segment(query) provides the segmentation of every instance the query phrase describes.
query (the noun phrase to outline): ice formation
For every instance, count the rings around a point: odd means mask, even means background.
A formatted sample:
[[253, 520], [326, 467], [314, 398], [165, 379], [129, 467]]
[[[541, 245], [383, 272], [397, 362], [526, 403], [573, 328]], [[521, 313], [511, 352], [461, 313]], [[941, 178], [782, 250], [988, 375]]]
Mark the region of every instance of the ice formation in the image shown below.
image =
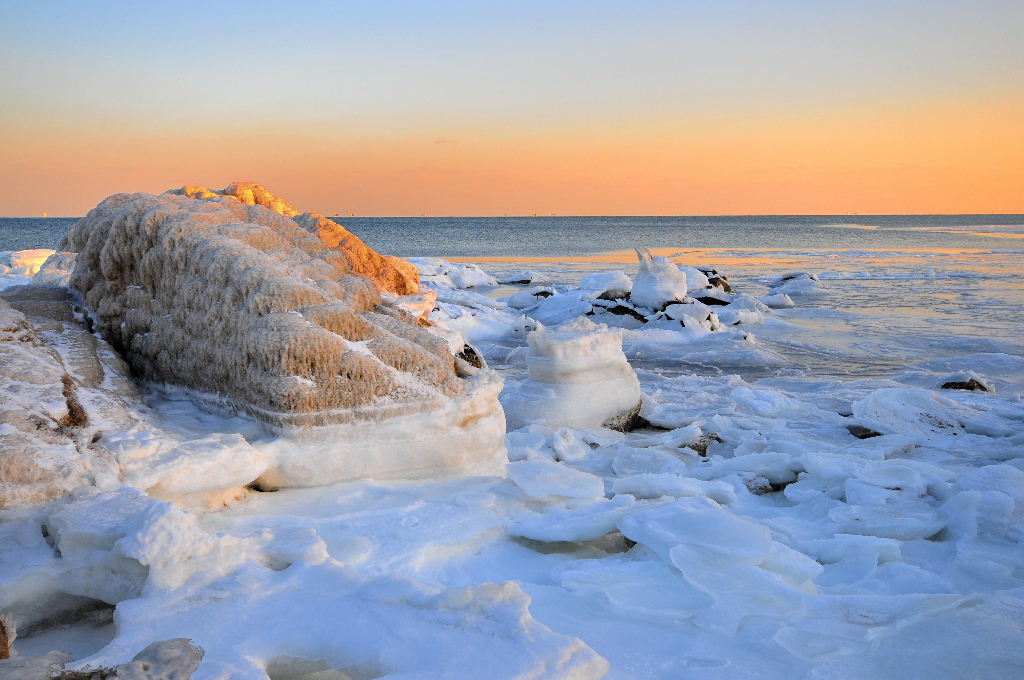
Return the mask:
[[642, 398], [638, 380], [622, 351], [620, 332], [581, 317], [555, 328], [540, 327], [528, 335], [529, 353], [525, 356], [530, 378], [517, 389], [502, 396], [510, 428], [517, 428], [535, 421], [555, 426], [586, 427], [612, 426], [619, 428], [627, 426], [631, 416], [637, 414]]
[[638, 248], [636, 252], [639, 260], [639, 272], [633, 284], [630, 299], [636, 304], [647, 309], [660, 310], [669, 304], [682, 301], [687, 293], [687, 275], [665, 257], [651, 254], [647, 248]]
[[179, 384], [214, 403], [226, 403], [274, 426], [290, 438], [267, 473], [267, 483], [307, 485], [363, 476], [427, 475], [437, 471], [495, 472], [503, 459], [503, 417], [496, 398], [501, 382], [492, 371], [475, 368], [452, 354], [447, 343], [421, 326], [416, 317], [382, 300], [381, 293], [402, 296], [418, 292], [414, 266], [374, 252], [350, 232], [315, 213], [300, 214], [288, 204], [255, 184], [233, 184], [221, 193], [191, 186], [161, 195], [119, 194], [108, 198], [72, 228], [64, 248], [79, 252], [70, 284], [80, 292], [96, 326], [141, 377], [154, 382]]
[[[541, 402], [525, 412], [532, 421], [507, 433], [507, 476], [392, 483], [367, 480], [249, 495], [217, 513], [187, 499], [211, 495], [195, 487], [221, 475], [249, 476], [291, 454], [285, 437], [276, 451], [245, 419], [201, 411], [170, 388], [148, 396], [152, 409], [141, 422], [96, 409], [102, 390], [78, 382], [76, 392], [90, 419], [81, 436], [112, 451], [118, 477], [100, 476], [68, 498], [1, 511], [0, 610], [18, 626], [14, 661], [109, 669], [125, 665], [154, 641], [188, 637], [206, 652], [193, 680], [342, 680], [346, 678], [770, 678], [1013, 678], [1024, 673], [1024, 401], [1024, 353], [1017, 337], [989, 337], [1011, 304], [985, 306], [1007, 279], [979, 279], [969, 298], [977, 335], [958, 337], [946, 308], [905, 327], [883, 306], [860, 304], [874, 295], [892, 300], [892, 283], [839, 280], [828, 296], [848, 295], [859, 304], [832, 309], [795, 288], [821, 289], [809, 275], [778, 295], [789, 308], [774, 313], [756, 297], [772, 290], [759, 261], [742, 268], [726, 292], [721, 272], [702, 267], [708, 286], [684, 267], [688, 294], [662, 310], [644, 307], [593, 281], [622, 282], [614, 272], [576, 282], [593, 267], [544, 269], [548, 285], [509, 289], [482, 283], [469, 290], [432, 281], [434, 296], [384, 295], [387, 303], [444, 332], [454, 353], [467, 343], [506, 375], [505, 401], [536, 387], [531, 361], [564, 352], [594, 369], [614, 333], [643, 388], [642, 417], [652, 426], [627, 432], [542, 421], [545, 412], [576, 414], [566, 404]], [[55, 351], [62, 371], [83, 356], [109, 357], [105, 342], [89, 352], [48, 323], [24, 290], [3, 292], [33, 328], [32, 353]], [[49, 390], [55, 419], [67, 411], [57, 372]], [[306, 470], [328, 477], [335, 463], [320, 456]], [[18, 408], [28, 412], [37, 393], [18, 385]], [[567, 364], [551, 361], [559, 380], [573, 385]], [[871, 371], [842, 363], [856, 352]], [[173, 424], [177, 438], [152, 426]], [[722, 321], [709, 333], [712, 312]]]

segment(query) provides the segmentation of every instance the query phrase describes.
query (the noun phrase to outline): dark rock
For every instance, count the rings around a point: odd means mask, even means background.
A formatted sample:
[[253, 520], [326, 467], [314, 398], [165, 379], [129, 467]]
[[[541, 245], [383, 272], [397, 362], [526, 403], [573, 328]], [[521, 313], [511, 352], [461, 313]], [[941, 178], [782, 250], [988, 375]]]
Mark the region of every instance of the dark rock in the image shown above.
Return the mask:
[[966, 381], [952, 381], [941, 384], [941, 389], [948, 389], [974, 391], [990, 392], [989, 388], [975, 379], [972, 378]]
[[688, 444], [686, 448], [689, 448], [695, 451], [700, 455], [706, 457], [709, 446], [715, 442], [722, 443], [723, 439], [716, 433], [704, 433], [694, 442]]
[[612, 314], [623, 316], [630, 316], [644, 323], [647, 323], [647, 317], [634, 309], [621, 304], [608, 307], [599, 307], [597, 308]]
[[545, 298], [549, 297], [554, 294], [550, 291], [543, 290], [532, 294], [534, 297]]
[[476, 368], [485, 368], [485, 363], [483, 357], [478, 351], [469, 344], [465, 344], [463, 348], [456, 356]]
[[851, 435], [859, 439], [866, 439], [879, 436], [883, 434], [872, 429], [859, 425], [849, 425], [847, 428]]
[[602, 427], [622, 432], [630, 432], [636, 429], [641, 429], [650, 426], [650, 423], [640, 415], [642, 403], [638, 403], [635, 407], [616, 416], [603, 423]]
[[701, 297], [697, 297], [695, 298], [697, 301], [710, 306], [712, 305], [725, 306], [730, 304], [730, 302], [725, 300], [709, 296], [703, 296]]
[[759, 476], [745, 481], [745, 485], [750, 492], [754, 495], [763, 495], [769, 493], [778, 492], [784, 490], [791, 482], [796, 480], [778, 482], [774, 482], [764, 477]]
[[723, 289], [726, 292], [732, 292], [732, 288], [730, 284], [724, 276], [709, 276], [708, 279], [710, 285]]
[[14, 636], [13, 624], [9, 618], [0, 613], [0, 659], [8, 659], [11, 655], [12, 647], [12, 643]]

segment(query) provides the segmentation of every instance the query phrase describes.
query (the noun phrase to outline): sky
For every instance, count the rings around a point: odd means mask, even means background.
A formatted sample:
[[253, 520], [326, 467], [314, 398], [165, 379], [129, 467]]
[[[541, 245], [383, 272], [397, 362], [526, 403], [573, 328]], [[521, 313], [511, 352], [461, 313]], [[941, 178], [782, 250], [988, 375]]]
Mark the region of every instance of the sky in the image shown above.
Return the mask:
[[1024, 203], [1024, 3], [1019, 0], [837, 1], [740, 0], [653, 2], [386, 2], [74, 2], [0, 0], [0, 215], [82, 215], [106, 196], [120, 192], [157, 192], [189, 183], [220, 188], [235, 180], [258, 181], [302, 209], [342, 215], [598, 215], [1023, 213]]

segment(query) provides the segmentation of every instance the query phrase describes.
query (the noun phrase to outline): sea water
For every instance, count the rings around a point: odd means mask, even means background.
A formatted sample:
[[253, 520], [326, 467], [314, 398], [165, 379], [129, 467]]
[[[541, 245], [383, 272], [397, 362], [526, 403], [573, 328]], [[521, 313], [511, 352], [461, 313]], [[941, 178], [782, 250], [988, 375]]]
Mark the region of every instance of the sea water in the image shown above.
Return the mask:
[[[543, 217], [493, 217], [335, 218], [381, 252], [409, 257], [431, 256], [478, 263], [490, 273], [526, 268], [540, 272], [554, 284], [571, 284], [590, 272], [621, 269], [633, 276], [637, 268], [633, 247], [649, 247], [681, 264], [715, 267], [727, 275], [737, 291], [763, 297], [771, 277], [790, 272], [814, 272], [826, 285], [818, 294], [795, 299], [795, 308], [776, 310], [772, 322], [751, 330], [762, 347], [780, 359], [772, 364], [714, 363], [679, 354], [630, 357], [636, 366], [664, 373], [737, 374], [746, 377], [825, 375], [850, 378], [887, 376], [916, 361], [964, 357], [964, 368], [970, 368], [971, 355], [1024, 353], [1024, 215], [963, 215], [841, 216]], [[0, 251], [56, 247], [76, 218], [0, 218]]]

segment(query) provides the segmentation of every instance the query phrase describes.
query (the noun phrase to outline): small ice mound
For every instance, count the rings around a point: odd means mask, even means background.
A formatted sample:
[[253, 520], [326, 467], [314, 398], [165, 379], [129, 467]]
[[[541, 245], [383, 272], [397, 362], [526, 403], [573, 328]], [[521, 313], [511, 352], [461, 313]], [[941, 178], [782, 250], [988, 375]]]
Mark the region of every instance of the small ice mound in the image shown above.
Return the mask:
[[813, 295], [828, 289], [826, 285], [821, 282], [816, 274], [803, 272], [797, 272], [778, 276], [768, 281], [769, 288], [773, 296], [778, 295], [794, 296]]
[[80, 292], [98, 330], [145, 380], [187, 387], [198, 400], [243, 411], [267, 424], [290, 441], [271, 450], [266, 476], [276, 485], [322, 484], [365, 476], [402, 477], [404, 457], [413, 476], [445, 475], [462, 470], [501, 472], [504, 459], [503, 416], [496, 398], [496, 374], [454, 357], [447, 340], [432, 333], [397, 303], [405, 301], [422, 314], [431, 300], [410, 300], [418, 291], [418, 273], [410, 263], [376, 253], [343, 227], [315, 213], [302, 213], [256, 184], [234, 184], [222, 193], [191, 187], [161, 195], [120, 194], [109, 197], [71, 229], [66, 246], [79, 252], [70, 284]]
[[551, 325], [557, 325], [572, 319], [581, 317], [593, 311], [593, 305], [589, 302], [570, 292], [571, 293], [558, 293], [542, 298], [537, 305], [525, 311], [529, 316], [542, 324]]
[[791, 308], [795, 306], [795, 303], [789, 295], [784, 293], [777, 293], [760, 298], [761, 302], [768, 307], [774, 309]]
[[47, 530], [62, 558], [61, 565], [66, 572], [61, 575], [60, 586], [64, 592], [113, 604], [156, 590], [172, 590], [189, 581], [196, 585], [223, 577], [256, 557], [258, 545], [256, 538], [238, 538], [207, 533], [199, 525], [199, 517], [170, 503], [157, 501], [129, 486], [116, 491], [83, 496], [64, 505], [47, 520]]
[[408, 258], [410, 262], [418, 269], [422, 283], [437, 287], [459, 289], [470, 288], [483, 285], [488, 286], [498, 285], [498, 280], [485, 272], [477, 264], [455, 263], [439, 258], [422, 257], [424, 258]]
[[955, 403], [928, 390], [919, 388], [881, 388], [853, 404], [853, 414], [858, 423], [884, 434], [901, 434], [927, 441], [940, 441], [965, 434], [965, 429], [958, 416]]
[[652, 255], [646, 247], [636, 249], [639, 261], [639, 272], [633, 284], [630, 298], [635, 305], [659, 311], [669, 304], [683, 300], [688, 291], [686, 274], [664, 256]]
[[579, 281], [579, 289], [588, 293], [594, 293], [593, 298], [608, 300], [616, 300], [629, 297], [634, 283], [623, 271], [595, 272], [585, 276]]
[[529, 348], [526, 358], [529, 376], [518, 388], [501, 395], [510, 429], [515, 429], [531, 423], [541, 423], [549, 426], [583, 428], [626, 424], [614, 422], [637, 413], [642, 400], [639, 380], [622, 352], [622, 332], [580, 317], [555, 328], [540, 327], [527, 336]]
[[698, 291], [708, 289], [710, 285], [708, 276], [701, 270], [695, 267], [682, 265], [678, 268], [683, 272], [686, 277], [687, 285], [689, 291]]

